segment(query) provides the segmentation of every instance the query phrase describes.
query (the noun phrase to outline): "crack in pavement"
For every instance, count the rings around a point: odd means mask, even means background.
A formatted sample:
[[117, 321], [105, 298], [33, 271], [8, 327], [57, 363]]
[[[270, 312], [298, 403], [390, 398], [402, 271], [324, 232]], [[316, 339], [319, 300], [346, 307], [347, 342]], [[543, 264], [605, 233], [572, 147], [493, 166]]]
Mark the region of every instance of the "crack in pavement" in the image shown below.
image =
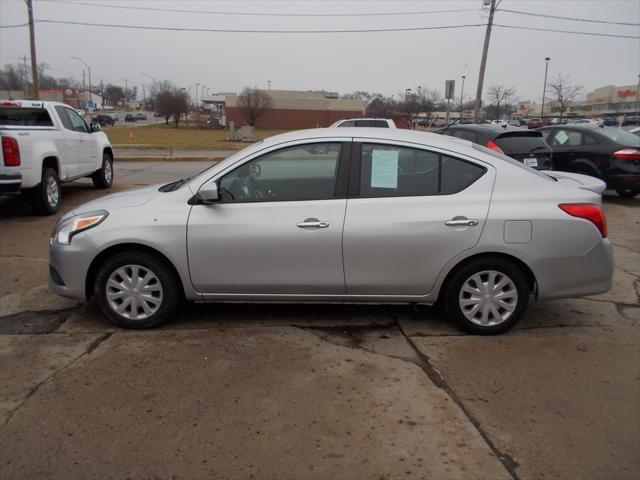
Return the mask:
[[[315, 335], [322, 340], [338, 346], [356, 349], [375, 355], [396, 359], [417, 366], [437, 388], [441, 388], [461, 410], [464, 415], [470, 422], [505, 469], [514, 480], [519, 480], [516, 470], [519, 465], [512, 456], [500, 450], [482, 427], [480, 423], [469, 411], [462, 400], [448, 384], [440, 372], [430, 362], [429, 358], [421, 352], [400, 325], [397, 318], [388, 308], [387, 312], [395, 322], [386, 326], [379, 325], [350, 327], [346, 326], [334, 327], [298, 327]], [[391, 326], [401, 334], [414, 353], [415, 358], [381, 353], [367, 348], [359, 341], [353, 332], [367, 332], [386, 328], [388, 330]], [[349, 341], [348, 343], [341, 343], [333, 340], [328, 336], [335, 332], [343, 333]], [[328, 335], [320, 335], [324, 330]], [[464, 335], [448, 335], [452, 337]], [[434, 335], [435, 338], [443, 335]]]
[[84, 351], [56, 370], [39, 382], [32, 388], [28, 392], [21, 402], [8, 412], [6, 419], [2, 424], [2, 427], [6, 426], [17, 412], [19, 410], [24, 406], [25, 406], [29, 399], [34, 396], [41, 387], [46, 383], [50, 381], [58, 374], [71, 366], [84, 356], [92, 353], [95, 349], [112, 336], [116, 332], [108, 332], [100, 335], [91, 342]]

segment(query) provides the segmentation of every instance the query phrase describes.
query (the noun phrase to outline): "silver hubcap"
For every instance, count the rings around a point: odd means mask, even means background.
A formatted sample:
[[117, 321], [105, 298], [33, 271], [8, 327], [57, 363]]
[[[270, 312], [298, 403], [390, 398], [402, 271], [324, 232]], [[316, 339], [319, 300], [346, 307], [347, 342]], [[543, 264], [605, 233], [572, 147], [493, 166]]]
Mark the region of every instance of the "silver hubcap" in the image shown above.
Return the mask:
[[508, 276], [501, 272], [489, 270], [476, 273], [467, 279], [460, 290], [459, 299], [459, 305], [464, 316], [473, 323], [480, 326], [494, 326], [503, 323], [512, 315], [516, 308], [518, 300], [518, 294], [515, 284]]
[[104, 178], [106, 181], [106, 183], [111, 183], [112, 177], [112, 164], [110, 160], [105, 161], [104, 170]]
[[133, 320], [143, 320], [153, 315], [161, 307], [163, 298], [163, 289], [158, 277], [151, 271], [143, 266], [135, 265], [127, 265], [117, 269], [109, 276], [106, 286], [106, 296], [108, 303], [112, 310], [122, 317]]
[[46, 188], [46, 195], [48, 204], [52, 207], [54, 207], [58, 204], [59, 198], [59, 187], [57, 182], [55, 178], [51, 176], [47, 179]]

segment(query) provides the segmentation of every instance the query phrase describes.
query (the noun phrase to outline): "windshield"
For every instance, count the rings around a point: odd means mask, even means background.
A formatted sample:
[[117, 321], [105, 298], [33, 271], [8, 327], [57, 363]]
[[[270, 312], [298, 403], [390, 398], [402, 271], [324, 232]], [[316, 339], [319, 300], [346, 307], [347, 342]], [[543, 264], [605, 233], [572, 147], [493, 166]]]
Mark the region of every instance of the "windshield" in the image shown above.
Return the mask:
[[615, 128], [604, 128], [599, 131], [615, 142], [627, 146], [640, 146], [640, 138], [637, 136], [627, 131], [621, 129]]

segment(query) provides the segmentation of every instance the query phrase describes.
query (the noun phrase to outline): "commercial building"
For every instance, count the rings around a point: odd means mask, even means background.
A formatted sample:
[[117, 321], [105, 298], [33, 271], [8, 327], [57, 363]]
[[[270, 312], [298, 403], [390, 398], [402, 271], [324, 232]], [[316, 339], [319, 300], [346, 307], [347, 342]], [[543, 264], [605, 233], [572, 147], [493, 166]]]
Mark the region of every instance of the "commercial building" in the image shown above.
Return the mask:
[[[87, 109], [88, 102], [91, 101], [94, 109], [98, 109], [102, 108], [103, 101], [100, 95], [79, 89], [70, 89], [38, 89], [39, 100], [46, 101], [51, 101], [64, 103], [75, 108]], [[22, 90], [0, 90], [0, 100], [14, 100], [29, 99]]]
[[[364, 106], [361, 99], [339, 99], [337, 93], [320, 91], [263, 90], [271, 99], [271, 106], [263, 111], [258, 118], [256, 124], [257, 128], [292, 129], [326, 127], [338, 120], [346, 118], [359, 117], [364, 114]], [[219, 118], [221, 125], [229, 126], [232, 121], [237, 128], [245, 124], [244, 109], [240, 103], [240, 95], [235, 93], [223, 93], [225, 94], [208, 95], [202, 96], [202, 104], [211, 110], [215, 116]]]

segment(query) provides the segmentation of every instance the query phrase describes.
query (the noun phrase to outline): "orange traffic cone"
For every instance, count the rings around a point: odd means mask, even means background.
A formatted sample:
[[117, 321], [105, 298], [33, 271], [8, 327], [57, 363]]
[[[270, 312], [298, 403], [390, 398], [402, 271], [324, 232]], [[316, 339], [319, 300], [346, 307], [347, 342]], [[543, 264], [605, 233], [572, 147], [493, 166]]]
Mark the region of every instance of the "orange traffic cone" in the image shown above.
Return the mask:
[[128, 141], [131, 142], [132, 142], [134, 138], [133, 133], [134, 132], [130, 131], [128, 137]]

